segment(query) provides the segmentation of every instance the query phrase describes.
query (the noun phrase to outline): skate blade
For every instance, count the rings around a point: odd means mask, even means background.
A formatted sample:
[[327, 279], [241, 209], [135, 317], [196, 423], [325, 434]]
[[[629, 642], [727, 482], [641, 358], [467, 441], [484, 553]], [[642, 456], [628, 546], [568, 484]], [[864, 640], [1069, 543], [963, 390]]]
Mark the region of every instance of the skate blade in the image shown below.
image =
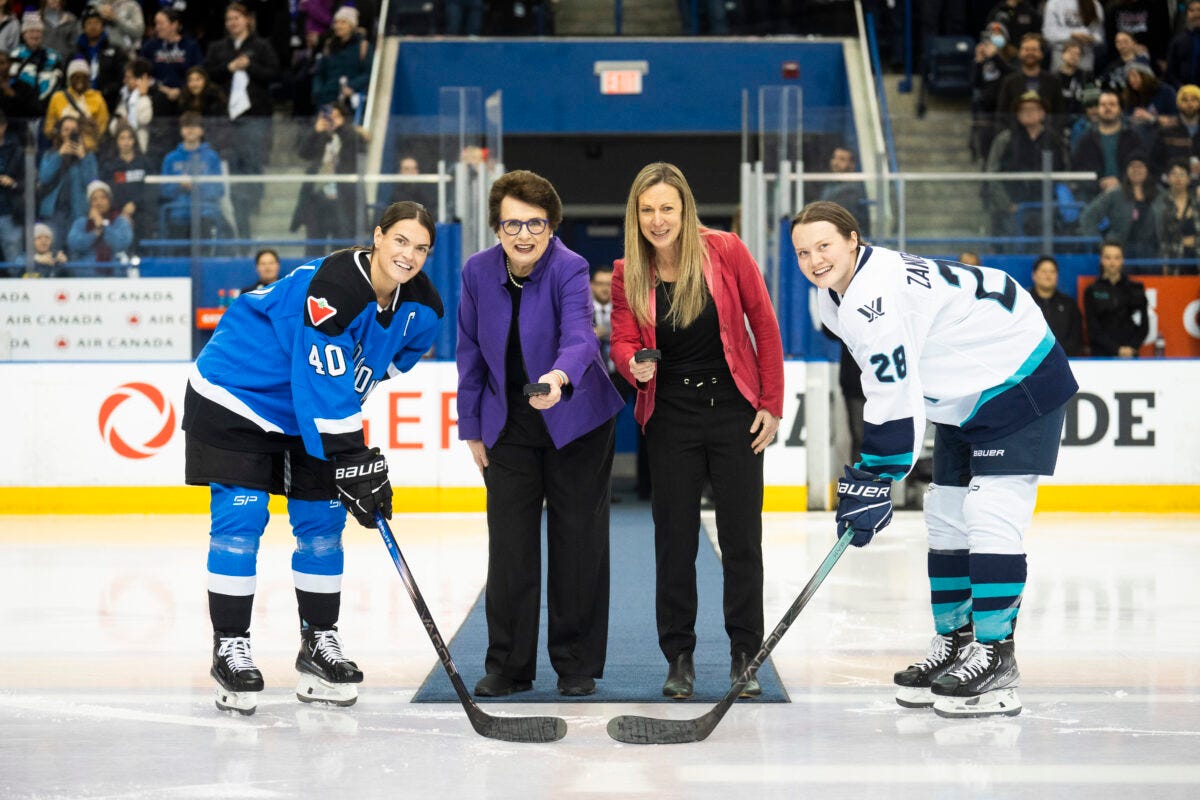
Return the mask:
[[898, 687], [895, 699], [897, 704], [906, 708], [920, 709], [933, 707], [935, 699], [929, 687]]
[[307, 673], [301, 673], [296, 691], [297, 699], [304, 703], [321, 703], [344, 707], [352, 706], [358, 700], [357, 684], [341, 683], [333, 683]]
[[258, 692], [233, 692], [218, 685], [216, 691], [214, 702], [218, 709], [224, 711], [233, 711], [245, 716], [253, 715], [256, 710]]
[[996, 716], [1015, 716], [1021, 713], [1022, 705], [1015, 688], [993, 690], [974, 697], [960, 697], [938, 696], [933, 705], [934, 712], [939, 716], [946, 718], [978, 718]]

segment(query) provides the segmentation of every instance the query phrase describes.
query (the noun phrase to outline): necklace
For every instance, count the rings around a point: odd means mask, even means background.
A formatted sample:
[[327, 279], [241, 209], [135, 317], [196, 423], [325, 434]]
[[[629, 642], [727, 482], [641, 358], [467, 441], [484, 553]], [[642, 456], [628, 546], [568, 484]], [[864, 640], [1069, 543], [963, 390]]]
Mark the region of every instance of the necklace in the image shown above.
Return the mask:
[[519, 289], [523, 289], [524, 283], [522, 282], [518, 282], [511, 269], [508, 256], [506, 255], [504, 260], [507, 274], [509, 280], [513, 286]]

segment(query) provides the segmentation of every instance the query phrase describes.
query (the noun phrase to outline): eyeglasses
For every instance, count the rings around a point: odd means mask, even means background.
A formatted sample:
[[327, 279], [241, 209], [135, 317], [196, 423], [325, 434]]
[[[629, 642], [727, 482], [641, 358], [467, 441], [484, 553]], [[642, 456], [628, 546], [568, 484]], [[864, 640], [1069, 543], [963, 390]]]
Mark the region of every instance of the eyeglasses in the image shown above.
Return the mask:
[[504, 220], [500, 221], [500, 228], [509, 236], [515, 236], [519, 235], [523, 227], [527, 229], [530, 235], [536, 236], [542, 234], [546, 229], [548, 225], [548, 220], [543, 218], [534, 218], [525, 221], [517, 220]]

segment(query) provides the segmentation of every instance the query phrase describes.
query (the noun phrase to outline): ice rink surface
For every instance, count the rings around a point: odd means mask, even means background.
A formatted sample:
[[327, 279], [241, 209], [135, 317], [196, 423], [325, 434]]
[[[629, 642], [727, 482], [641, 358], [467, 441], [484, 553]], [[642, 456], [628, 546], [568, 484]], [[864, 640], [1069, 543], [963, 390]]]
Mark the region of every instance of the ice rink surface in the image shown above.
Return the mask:
[[[1200, 517], [1193, 515], [1038, 514], [1028, 539], [1030, 579], [1016, 633], [1024, 712], [1015, 718], [947, 721], [928, 711], [902, 709], [892, 701], [891, 674], [922, 655], [931, 635], [920, 513], [902, 512], [868, 549], [848, 551], [774, 653], [792, 704], [738, 703], [706, 742], [652, 747], [618, 744], [604, 732], [608, 719], [623, 712], [688, 719], [708, 711], [708, 703], [605, 704], [603, 680], [593, 702], [538, 705], [488, 703], [489, 714], [559, 714], [570, 726], [564, 741], [540, 745], [507, 744], [478, 737], [457, 704], [412, 704], [408, 701], [431, 669], [442, 669], [377, 533], [349, 524], [341, 630], [346, 651], [367, 674], [358, 705], [345, 709], [303, 705], [294, 698], [297, 622], [290, 570], [291, 537], [284, 518], [273, 518], [261, 550], [252, 642], [267, 685], [256, 716], [239, 718], [214, 709], [210, 679], [211, 639], [205, 594], [206, 516], [0, 517], [0, 612], [4, 639], [0, 659], [0, 798], [659, 798], [922, 798], [1114, 798], [1200, 798]], [[482, 515], [397, 515], [391, 526], [443, 633], [449, 640], [485, 583], [486, 539]], [[833, 544], [832, 514], [767, 514], [765, 535], [767, 623], [773, 627]], [[477, 674], [483, 654], [455, 654], [462, 667]]]

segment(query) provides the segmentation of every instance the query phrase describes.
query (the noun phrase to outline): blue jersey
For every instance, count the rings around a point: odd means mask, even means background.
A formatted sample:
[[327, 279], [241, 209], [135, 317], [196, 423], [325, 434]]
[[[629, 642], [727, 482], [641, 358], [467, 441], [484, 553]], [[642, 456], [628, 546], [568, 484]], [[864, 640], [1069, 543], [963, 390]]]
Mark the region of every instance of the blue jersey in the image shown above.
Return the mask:
[[294, 446], [298, 436], [308, 454], [324, 459], [365, 448], [361, 405], [380, 381], [410, 369], [432, 345], [443, 311], [439, 295], [424, 273], [399, 286], [387, 307], [379, 304], [370, 281], [369, 253], [361, 250], [344, 250], [306, 264], [272, 285], [241, 295], [226, 312], [209, 343], [202, 349], [189, 380], [183, 428], [201, 441], [231, 450], [270, 452]]

